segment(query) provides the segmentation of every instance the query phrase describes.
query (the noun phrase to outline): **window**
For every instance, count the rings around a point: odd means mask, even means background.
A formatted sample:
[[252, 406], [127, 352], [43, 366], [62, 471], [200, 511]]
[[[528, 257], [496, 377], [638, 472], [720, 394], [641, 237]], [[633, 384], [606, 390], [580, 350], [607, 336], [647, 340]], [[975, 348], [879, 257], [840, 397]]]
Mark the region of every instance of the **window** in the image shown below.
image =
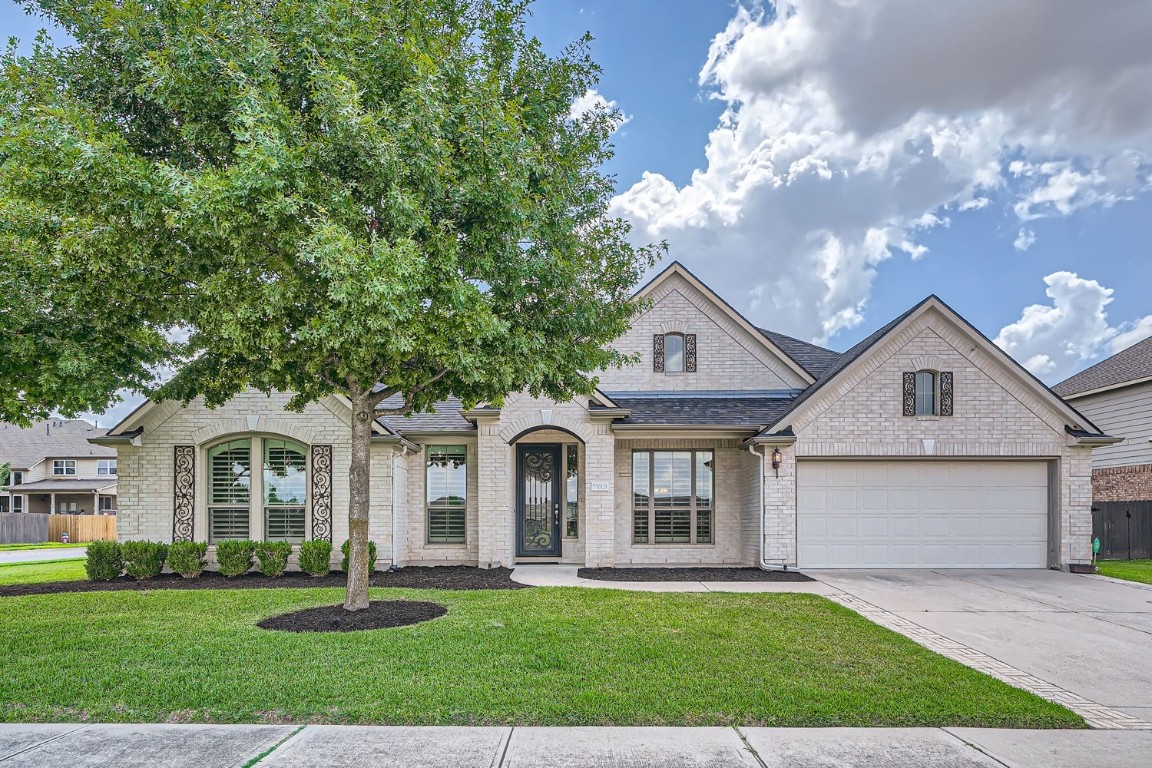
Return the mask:
[[211, 448], [208, 454], [208, 482], [209, 542], [232, 539], [246, 539], [250, 537], [251, 441], [244, 439], [230, 441]]
[[937, 411], [936, 404], [936, 374], [930, 371], [918, 371], [915, 375], [915, 415], [936, 415]]
[[574, 444], [569, 444], [565, 446], [566, 454], [566, 511], [564, 535], [567, 538], [578, 538], [579, 477], [578, 466], [578, 447]]
[[667, 373], [682, 373], [685, 369], [684, 364], [685, 340], [682, 334], [675, 333], [665, 334], [664, 345], [664, 371]]
[[285, 541], [296, 543], [304, 541], [306, 522], [306, 450], [303, 445], [279, 439], [266, 438], [262, 440], [264, 457], [262, 482], [263, 490], [264, 540]]
[[110, 512], [114, 509], [113, 504], [113, 497], [109, 496], [100, 496], [99, 501], [98, 510], [102, 513], [106, 513]]
[[117, 461], [114, 459], [100, 459], [97, 463], [97, 474], [100, 476], [113, 476], [117, 475]]
[[427, 537], [428, 543], [466, 543], [467, 446], [429, 445], [426, 449], [426, 512], [428, 529]]
[[12, 499], [12, 513], [24, 513], [24, 497], [20, 495], [15, 495], [11, 497]]
[[58, 476], [75, 476], [77, 473], [77, 467], [76, 460], [72, 459], [55, 459], [53, 462], [53, 475]]
[[23, 483], [23, 471], [11, 471], [9, 479], [9, 486], [14, 486], [19, 485]]
[[634, 507], [633, 543], [650, 543], [709, 544], [713, 542], [713, 528], [714, 464], [712, 451], [638, 451], [633, 453], [633, 478]]

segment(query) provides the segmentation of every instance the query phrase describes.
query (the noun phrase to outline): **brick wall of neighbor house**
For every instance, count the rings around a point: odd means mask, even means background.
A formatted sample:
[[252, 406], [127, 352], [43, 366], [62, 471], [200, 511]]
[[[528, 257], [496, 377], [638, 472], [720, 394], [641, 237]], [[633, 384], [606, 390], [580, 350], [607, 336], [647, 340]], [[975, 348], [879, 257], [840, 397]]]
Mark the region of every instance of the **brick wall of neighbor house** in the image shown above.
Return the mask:
[[[422, 439], [420, 452], [406, 456], [407, 470], [407, 503], [401, 526], [405, 544], [401, 559], [401, 564], [443, 565], [448, 564], [476, 565], [478, 556], [478, 499], [479, 477], [476, 438], [445, 437]], [[466, 539], [464, 544], [428, 544], [426, 505], [426, 448], [428, 444], [443, 445], [465, 445], [467, 449]]]
[[[635, 320], [634, 326], [612, 345], [620, 351], [641, 356], [638, 364], [619, 369], [611, 369], [600, 374], [600, 388], [605, 391], [758, 390], [800, 388], [806, 383], [782, 361], [763, 348], [763, 339], [753, 337], [729, 318], [697, 289], [678, 276], [673, 276], [650, 294], [653, 305], [649, 311]], [[697, 371], [690, 373], [653, 372], [653, 335], [672, 332], [696, 334]]]
[[[794, 448], [785, 450], [779, 479], [766, 479], [767, 543], [773, 562], [795, 563], [796, 457], [986, 457], [1059, 459], [1062, 533], [1060, 550], [1062, 563], [1090, 560], [1091, 503], [1090, 450], [1071, 446], [1064, 431], [1065, 421], [1004, 366], [986, 354], [945, 317], [933, 310], [866, 356], [852, 374], [817, 394], [792, 423], [798, 438]], [[907, 417], [902, 415], [902, 372], [921, 369], [953, 371], [956, 385], [953, 417]], [[929, 453], [923, 439], [935, 441]]]
[[1092, 473], [1093, 500], [1099, 502], [1130, 501], [1152, 500], [1152, 464], [1130, 466], [1095, 468]]
[[[157, 405], [145, 416], [142, 447], [118, 447], [118, 538], [172, 541], [173, 529], [174, 446], [196, 445], [196, 490], [194, 532], [196, 540], [207, 540], [207, 512], [205, 471], [207, 447], [228, 437], [246, 437], [258, 434], [292, 439], [305, 444], [333, 445], [332, 502], [334, 561], [339, 561], [339, 545], [347, 538], [348, 470], [350, 459], [350, 427], [345, 407], [334, 397], [307, 406], [301, 414], [283, 410], [289, 396], [278, 394], [269, 397], [257, 392], [244, 392], [217, 409], [209, 410], [197, 399], [186, 408], [170, 401]], [[372, 486], [369, 534], [378, 545], [380, 563], [385, 566], [391, 557], [392, 445], [374, 445], [372, 449]], [[306, 529], [311, 531], [311, 508]]]
[[[750, 556], [743, 534], [750, 528], [758, 528], [755, 518], [759, 511], [754, 490], [758, 475], [749, 472], [749, 455], [741, 448], [738, 440], [676, 438], [670, 439], [618, 440], [615, 450], [615, 565], [753, 565], [756, 555]], [[709, 449], [714, 452], [715, 467], [714, 488], [714, 544], [634, 544], [632, 540], [632, 464], [634, 451], [646, 449], [669, 450]], [[748, 488], [749, 473], [752, 477], [752, 489]]]

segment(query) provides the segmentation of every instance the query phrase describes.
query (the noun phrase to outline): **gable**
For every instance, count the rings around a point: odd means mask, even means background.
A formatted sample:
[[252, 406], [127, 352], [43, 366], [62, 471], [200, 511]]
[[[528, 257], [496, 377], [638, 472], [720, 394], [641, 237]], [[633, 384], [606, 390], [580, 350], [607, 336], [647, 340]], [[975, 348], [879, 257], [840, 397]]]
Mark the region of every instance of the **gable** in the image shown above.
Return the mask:
[[[653, 284], [643, 293], [652, 305], [633, 322], [632, 328], [611, 345], [622, 352], [639, 356], [639, 363], [620, 369], [611, 369], [601, 373], [599, 387], [610, 394], [615, 391], [682, 391], [699, 390], [738, 391], [800, 389], [809, 385], [798, 365], [775, 350], [768, 339], [745, 328], [733, 311], [708, 295], [680, 272], [670, 272], [657, 284]], [[689, 373], [666, 373], [653, 371], [653, 335], [671, 333], [695, 334], [697, 371]]]
[[[1067, 440], [1065, 426], [1092, 427], [1085, 419], [1069, 420], [1074, 413], [1021, 370], [984, 347], [981, 339], [936, 306], [929, 306], [857, 358], [807, 402], [780, 420], [792, 426], [805, 453], [836, 454], [835, 444], [865, 445], [876, 454], [923, 455], [926, 440], [931, 441], [933, 455], [1031, 455], [1058, 452]], [[954, 381], [953, 416], [903, 416], [903, 374], [924, 368], [953, 372]]]

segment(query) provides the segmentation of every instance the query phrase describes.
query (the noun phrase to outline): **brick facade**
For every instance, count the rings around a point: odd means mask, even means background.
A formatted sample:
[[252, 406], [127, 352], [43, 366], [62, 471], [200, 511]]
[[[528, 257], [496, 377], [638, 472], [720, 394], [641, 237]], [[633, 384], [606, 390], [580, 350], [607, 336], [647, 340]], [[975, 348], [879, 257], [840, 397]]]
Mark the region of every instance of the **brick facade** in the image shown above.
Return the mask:
[[1092, 470], [1092, 496], [1094, 501], [1103, 502], [1152, 500], [1152, 464], [1099, 468]]

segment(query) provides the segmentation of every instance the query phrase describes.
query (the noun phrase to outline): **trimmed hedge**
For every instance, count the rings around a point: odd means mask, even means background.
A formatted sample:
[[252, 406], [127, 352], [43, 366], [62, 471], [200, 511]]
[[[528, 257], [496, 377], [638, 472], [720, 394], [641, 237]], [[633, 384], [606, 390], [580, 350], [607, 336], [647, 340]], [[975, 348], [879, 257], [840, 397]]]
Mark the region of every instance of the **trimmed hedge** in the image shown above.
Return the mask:
[[123, 570], [121, 556], [121, 548], [119, 543], [115, 541], [95, 541], [88, 544], [85, 570], [89, 581], [109, 581], [119, 576]]
[[261, 573], [268, 577], [277, 577], [283, 574], [287, 566], [288, 559], [292, 552], [292, 544], [288, 542], [276, 541], [266, 541], [257, 545], [255, 552], [258, 560]]
[[250, 540], [224, 540], [216, 543], [216, 558], [218, 565], [219, 573], [224, 576], [230, 578], [242, 575], [248, 572], [253, 564], [253, 557], [257, 543]]
[[[344, 573], [348, 573], [350, 540], [345, 540], [341, 547], [342, 558], [341, 565], [341, 569]], [[377, 558], [377, 546], [371, 539], [368, 543], [369, 557], [369, 573], [371, 574], [375, 569], [375, 565]]]
[[198, 578], [202, 573], [207, 563], [207, 542], [189, 542], [185, 541], [173, 543], [169, 548], [167, 563], [170, 568], [185, 578]]
[[332, 546], [330, 542], [322, 540], [304, 541], [300, 546], [299, 565], [301, 570], [317, 577], [326, 576], [329, 571]]
[[168, 545], [159, 542], [143, 541], [126, 541], [120, 545], [120, 554], [123, 570], [127, 575], [140, 580], [148, 579], [157, 576], [162, 572], [168, 552]]

